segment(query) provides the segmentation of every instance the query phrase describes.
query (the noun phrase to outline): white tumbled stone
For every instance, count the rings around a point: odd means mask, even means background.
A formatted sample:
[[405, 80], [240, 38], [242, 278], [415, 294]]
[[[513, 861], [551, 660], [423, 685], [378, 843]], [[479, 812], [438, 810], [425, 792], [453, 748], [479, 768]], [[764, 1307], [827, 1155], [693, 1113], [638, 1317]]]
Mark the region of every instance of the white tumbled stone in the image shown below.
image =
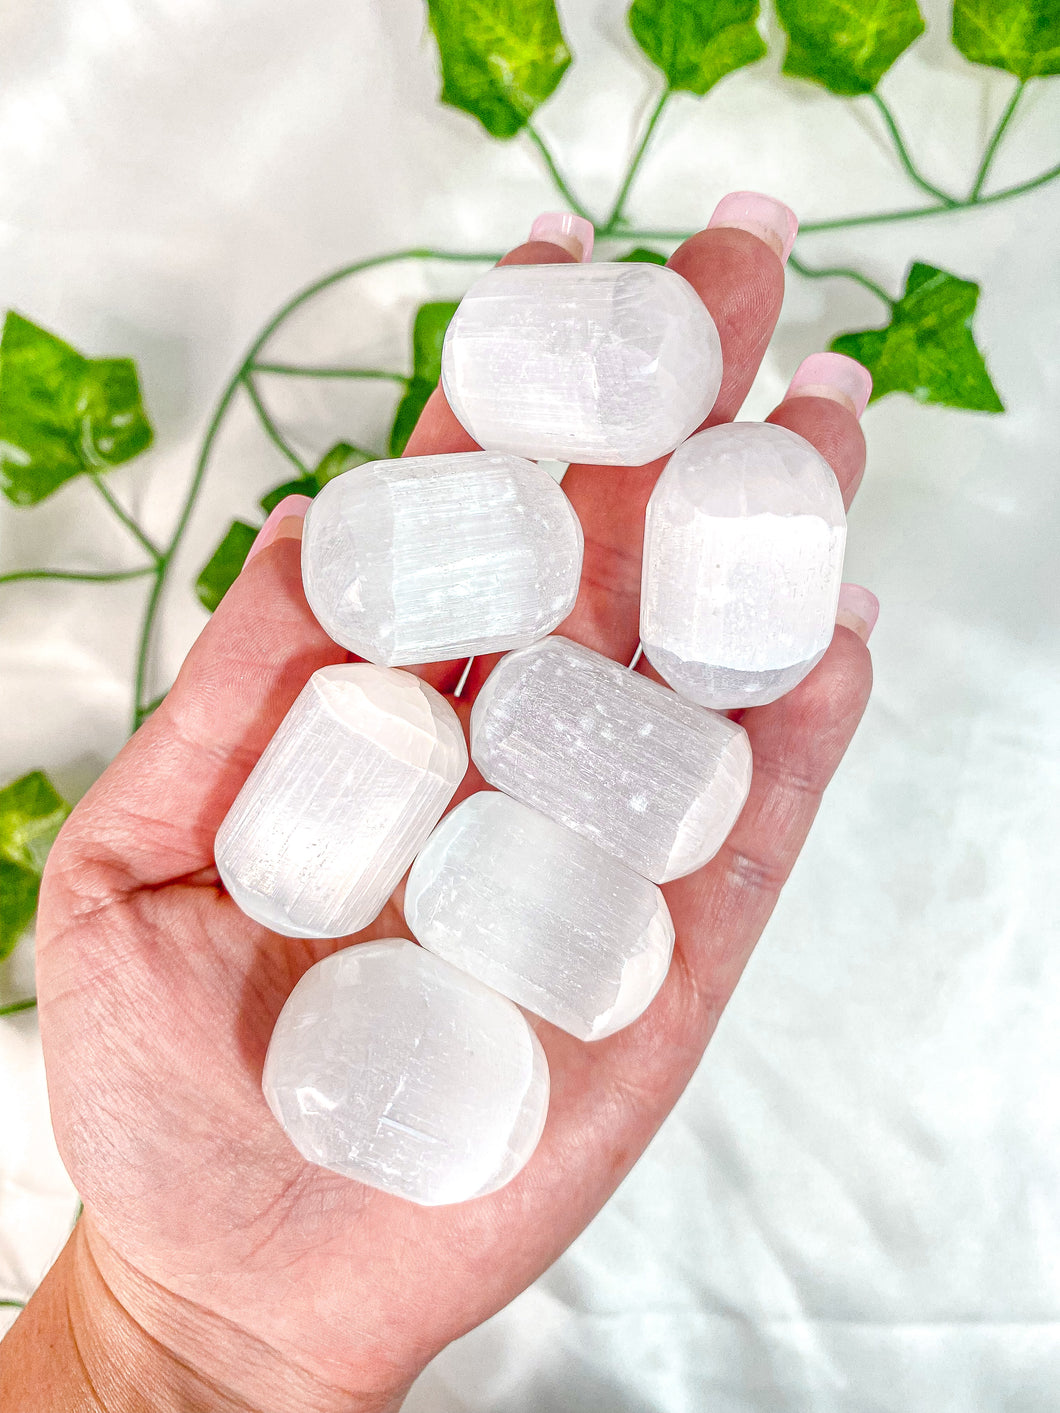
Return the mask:
[[466, 293], [445, 335], [442, 360], [442, 386], [456, 416], [481, 447], [527, 456], [612, 465], [642, 465], [670, 452], [705, 420], [718, 394], [722, 373], [721, 345], [715, 324], [694, 289], [676, 272], [651, 263], [615, 263], [503, 266], [487, 272]]
[[673, 924], [660, 889], [605, 851], [528, 806], [496, 791], [483, 791], [468, 797], [438, 825], [415, 861], [406, 884], [404, 907], [409, 928], [424, 947], [526, 1008], [584, 1041], [610, 1036], [636, 1019], [656, 995], [669, 967], [674, 938]]
[[699, 869], [717, 852], [738, 817], [749, 789], [752, 765], [749, 742], [742, 727], [681, 699], [667, 688], [582, 646], [556, 635], [501, 659], [477, 696], [471, 718], [472, 757], [485, 780], [608, 851], [658, 884]]
[[277, 1020], [264, 1065], [263, 1090], [271, 1110], [301, 1155], [308, 1161], [420, 1205], [459, 1203], [495, 1190], [515, 1176], [530, 1157], [541, 1134], [548, 1105], [549, 1079], [545, 1055], [525, 1018], [512, 1003], [407, 939], [390, 939], [347, 947], [317, 963], [298, 982]]
[[302, 537], [302, 579], [310, 608], [330, 636], [356, 654], [380, 665], [416, 664], [510, 649], [530, 643], [550, 631], [571, 611], [577, 592], [582, 562], [582, 532], [577, 516], [561, 488], [546, 471], [524, 458], [494, 453], [462, 453], [378, 461], [354, 468], [328, 482], [309, 506]]
[[283, 935], [299, 937], [343, 937], [374, 919], [449, 802], [468, 765], [462, 728], [452, 708], [438, 692], [412, 674], [367, 664], [343, 664], [315, 671], [277, 730], [230, 809], [216, 836], [216, 865], [228, 893], [247, 915]]
[[846, 537], [846, 521], [840, 488], [828, 463], [804, 438], [782, 427], [761, 423], [737, 423], [712, 428], [688, 440], [670, 459], [651, 496], [646, 515], [641, 602], [641, 637], [646, 657], [671, 686], [687, 699], [717, 709], [750, 707], [774, 701], [800, 682], [824, 654], [834, 629]]

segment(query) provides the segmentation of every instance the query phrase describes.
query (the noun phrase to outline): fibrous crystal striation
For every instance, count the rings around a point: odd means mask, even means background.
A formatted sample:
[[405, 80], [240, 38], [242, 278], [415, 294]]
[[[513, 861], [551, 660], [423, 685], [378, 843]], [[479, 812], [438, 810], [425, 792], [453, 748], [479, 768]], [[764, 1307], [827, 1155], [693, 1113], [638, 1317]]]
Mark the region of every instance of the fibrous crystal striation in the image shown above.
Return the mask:
[[561, 488], [545, 470], [518, 456], [490, 453], [463, 453], [379, 461], [353, 468], [327, 483], [308, 509], [302, 538], [302, 573], [307, 600], [321, 624], [337, 643], [379, 665], [417, 664], [515, 648], [545, 635], [569, 613], [576, 597], [582, 562], [582, 532], [577, 516]]
[[649, 263], [618, 263], [500, 266], [483, 275], [464, 296], [448, 329], [443, 346], [442, 385], [453, 412], [480, 446], [530, 457], [614, 465], [642, 465], [670, 452], [705, 420], [718, 394], [722, 374], [721, 344], [714, 322], [691, 285], [675, 272]]
[[215, 860], [226, 890], [246, 914], [281, 934], [302, 937], [342, 937], [368, 924], [378, 913], [449, 802], [468, 765], [463, 732], [454, 710], [437, 691], [411, 674], [368, 664], [343, 664], [315, 671], [277, 730], [227, 814], [215, 841]]
[[796, 686], [822, 657], [833, 634], [846, 538], [846, 521], [840, 488], [829, 465], [812, 445], [796, 433], [771, 424], [735, 423], [709, 429], [691, 438], [673, 454], [655, 487], [646, 514], [641, 601], [641, 637], [646, 657], [667, 682], [689, 700], [718, 710], [768, 704]]
[[439, 824], [416, 859], [406, 884], [404, 905], [407, 924], [423, 946], [533, 1012], [585, 1041], [612, 1035], [639, 1017], [659, 990], [670, 963], [675, 931], [661, 890], [619, 860], [530, 807], [496, 791], [482, 791], [467, 798]]
[[687, 702], [656, 682], [562, 636], [554, 635], [506, 657], [496, 665], [476, 699], [471, 718], [472, 758], [486, 781], [605, 849], [654, 882], [661, 883], [696, 870], [717, 852], [739, 815], [751, 781], [751, 751], [742, 726]]
[[267, 1053], [262, 1086], [271, 1110], [297, 1149], [308, 1161], [421, 1205], [440, 1205], [468, 1200], [499, 1188], [516, 1175], [534, 1151], [545, 1121], [549, 1088], [548, 1068], [541, 1046], [517, 1006], [407, 939], [389, 939], [347, 947], [316, 964], [300, 979], [278, 1018]]

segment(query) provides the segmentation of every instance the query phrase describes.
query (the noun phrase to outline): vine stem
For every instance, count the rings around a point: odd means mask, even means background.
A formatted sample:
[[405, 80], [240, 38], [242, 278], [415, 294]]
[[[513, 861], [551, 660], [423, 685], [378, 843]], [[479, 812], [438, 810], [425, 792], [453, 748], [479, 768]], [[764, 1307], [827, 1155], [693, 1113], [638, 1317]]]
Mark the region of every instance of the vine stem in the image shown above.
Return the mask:
[[247, 368], [243, 373], [241, 381], [257, 413], [266, 434], [276, 447], [296, 468], [302, 476], [309, 475], [310, 468], [290, 445], [279, 430], [270, 415], [255, 386], [251, 369]]
[[249, 372], [268, 373], [288, 376], [322, 378], [342, 378], [391, 381], [407, 386], [411, 380], [408, 375], [384, 370], [372, 369], [323, 367], [266, 362], [255, 362], [250, 367]]
[[3, 1017], [35, 1009], [37, 1006], [37, 999], [35, 996], [0, 1006], [0, 1017]]
[[889, 133], [901, 165], [913, 182], [923, 190], [936, 198], [946, 206], [954, 206], [959, 204], [959, 200], [940, 189], [923, 176], [913, 161], [898, 127], [895, 117], [883, 98], [874, 90], [868, 95], [875, 105]]
[[606, 236], [614, 233], [616, 227], [622, 223], [624, 205], [643, 160], [656, 127], [671, 96], [672, 90], [668, 88], [662, 92], [651, 113], [640, 141], [632, 157], [608, 218], [601, 234]]
[[51, 580], [110, 583], [134, 579], [156, 573], [155, 566], [145, 566], [140, 568], [124, 571], [108, 571], [104, 572], [43, 569], [33, 569], [11, 572], [0, 575], [0, 584], [31, 580]]
[[105, 483], [102, 474], [97, 470], [89, 470], [88, 475], [100, 495], [119, 521], [125, 526], [157, 564], [162, 559], [162, 551], [146, 534], [135, 519], [129, 513]]
[[552, 180], [562, 198], [574, 213], [591, 222], [593, 218], [575, 195], [563, 177], [550, 151], [536, 127], [531, 122], [527, 122], [523, 130], [537, 148]]
[[893, 310], [896, 302], [885, 289], [860, 272], [850, 267], [815, 268], [806, 266], [792, 254], [788, 259], [788, 267], [800, 275], [809, 279], [826, 278], [844, 278], [857, 283], [871, 292]]
[[25, 1301], [6, 1298], [0, 1298], [0, 1307], [7, 1308], [25, 1309]]
[[207, 424], [194, 469], [176, 524], [165, 548], [145, 608], [138, 644], [134, 690], [133, 727], [135, 731], [144, 702], [148, 663], [160, 603], [173, 561], [185, 534], [199, 495], [222, 423], [235, 397], [268, 341], [284, 321], [308, 300], [341, 281], [367, 270], [408, 260], [436, 260], [476, 264], [494, 263], [502, 257], [500, 253], [487, 252], [477, 253], [439, 251], [425, 248], [412, 248], [350, 263], [315, 280], [296, 293], [275, 312], [255, 337], [243, 359], [226, 384]]
[[977, 202], [990, 170], [995, 155], [1008, 125], [1011, 120], [1026, 86], [1026, 81], [1020, 78], [985, 148], [981, 162], [967, 200], [971, 203]]

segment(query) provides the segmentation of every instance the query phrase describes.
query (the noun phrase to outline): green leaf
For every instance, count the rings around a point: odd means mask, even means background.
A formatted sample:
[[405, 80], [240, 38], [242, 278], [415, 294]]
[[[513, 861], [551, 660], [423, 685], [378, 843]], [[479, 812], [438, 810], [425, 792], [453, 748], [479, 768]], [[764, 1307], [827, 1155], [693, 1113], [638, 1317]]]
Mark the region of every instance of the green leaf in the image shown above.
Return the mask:
[[839, 96], [871, 93], [882, 76], [908, 46], [925, 31], [925, 23], [915, 0], [777, 0], [777, 15], [790, 40], [783, 66], [784, 73], [818, 82]]
[[405, 394], [397, 407], [389, 441], [389, 455], [396, 458], [402, 454], [421, 414], [440, 377], [442, 348], [445, 332], [457, 308], [457, 303], [445, 301], [427, 303], [420, 307], [415, 317], [412, 336], [413, 372]]
[[70, 808], [44, 772], [37, 770], [27, 774], [0, 790], [0, 857], [31, 871], [41, 872], [47, 855], [62, 824], [70, 813]]
[[242, 521], [233, 521], [217, 548], [201, 572], [196, 582], [196, 591], [201, 603], [211, 613], [215, 610], [241, 570], [258, 532], [256, 528]]
[[313, 498], [328, 481], [348, 470], [374, 459], [369, 454], [345, 442], [338, 442], [322, 458], [314, 470], [304, 477], [283, 483], [265, 494], [258, 502], [267, 515], [289, 495], [305, 495]]
[[325, 453], [312, 473], [320, 488], [340, 474], [375, 459], [374, 455], [341, 440]]
[[40, 885], [40, 874], [24, 869], [0, 858], [0, 956], [0, 961], [7, 957], [32, 921], [36, 911]]
[[41, 875], [47, 855], [62, 824], [71, 810], [42, 771], [33, 771], [0, 790], [0, 950], [0, 960], [7, 956], [32, 920], [36, 910]]
[[1060, 0], [954, 0], [952, 34], [954, 45], [972, 62], [1003, 69], [1023, 80], [1060, 73]]
[[894, 305], [891, 320], [887, 327], [843, 334], [832, 341], [831, 348], [863, 363], [873, 375], [872, 401], [897, 390], [908, 393], [921, 402], [996, 413], [1004, 409], [973, 336], [971, 324], [979, 295], [979, 285], [924, 263], [916, 263], [910, 268], [904, 294]]
[[510, 138], [522, 129], [538, 105], [552, 94], [572, 60], [559, 21], [554, 0], [427, 0], [429, 21], [438, 42], [443, 78], [441, 100], [476, 117], [493, 137]]
[[766, 55], [766, 45], [756, 26], [759, 9], [758, 0], [633, 0], [628, 16], [629, 26], [640, 48], [663, 73], [670, 89], [703, 95], [725, 75]]
[[267, 493], [260, 499], [259, 504], [266, 514], [270, 514], [274, 508], [290, 495], [305, 495], [311, 497], [315, 496], [320, 487], [315, 475], [311, 473], [305, 477], [283, 483]]
[[661, 265], [666, 265], [666, 257], [659, 252], [643, 247], [636, 247], [622, 256], [615, 258], [620, 262], [627, 262], [650, 263]]
[[83, 472], [108, 468], [133, 458], [151, 444], [153, 433], [143, 406], [136, 368], [131, 359], [88, 359], [62, 340], [11, 310], [6, 317], [0, 342], [0, 488], [17, 505], [31, 505], [47, 497], [67, 481]]

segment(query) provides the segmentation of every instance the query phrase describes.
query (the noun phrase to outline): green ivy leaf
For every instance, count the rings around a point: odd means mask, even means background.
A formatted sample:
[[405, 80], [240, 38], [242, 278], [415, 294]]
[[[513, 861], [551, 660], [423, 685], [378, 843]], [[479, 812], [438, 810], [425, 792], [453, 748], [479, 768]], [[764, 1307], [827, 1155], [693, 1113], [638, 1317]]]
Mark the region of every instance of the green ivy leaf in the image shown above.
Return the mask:
[[916, 263], [910, 268], [904, 293], [894, 306], [890, 323], [884, 328], [848, 333], [834, 339], [830, 347], [863, 363], [873, 375], [872, 401], [896, 390], [908, 393], [921, 402], [996, 413], [1004, 409], [973, 336], [971, 324], [979, 295], [979, 285], [924, 263]]
[[882, 76], [908, 46], [925, 31], [925, 23], [915, 0], [777, 0], [777, 15], [790, 40], [782, 71], [787, 74], [819, 82], [833, 93], [850, 96], [872, 92]]
[[341, 440], [326, 452], [317, 465], [312, 474], [317, 483], [319, 489], [337, 476], [375, 459], [371, 453]]
[[32, 920], [36, 909], [41, 876], [47, 855], [62, 824], [71, 810], [42, 771], [33, 771], [0, 790], [0, 897], [3, 905], [0, 911], [0, 960], [7, 956]]
[[48, 496], [73, 477], [86, 471], [105, 469], [135, 457], [151, 443], [154, 435], [143, 406], [136, 368], [131, 359], [88, 359], [62, 340], [11, 310], [6, 317], [0, 342], [0, 487], [16, 505], [32, 505]]
[[643, 247], [636, 247], [625, 254], [616, 258], [620, 262], [652, 263], [659, 265], [666, 265], [666, 257], [659, 252]]
[[313, 498], [328, 481], [354, 467], [364, 464], [372, 459], [370, 454], [345, 442], [338, 442], [322, 458], [314, 470], [304, 477], [286, 482], [266, 493], [258, 502], [267, 515], [289, 495], [305, 495]]
[[215, 610], [241, 570], [258, 532], [256, 528], [242, 521], [233, 521], [217, 548], [201, 572], [196, 582], [196, 591], [201, 603], [211, 613]]
[[0, 899], [2, 903], [0, 910], [0, 962], [8, 956], [33, 920], [37, 907], [40, 883], [40, 875], [0, 859]]
[[396, 458], [402, 454], [421, 414], [440, 377], [442, 348], [445, 333], [458, 305], [454, 302], [441, 301], [428, 303], [420, 307], [415, 317], [412, 336], [413, 372], [405, 394], [397, 407], [389, 441], [389, 455]]
[[261, 497], [259, 504], [266, 514], [270, 514], [274, 508], [290, 495], [305, 495], [311, 497], [315, 496], [320, 487], [315, 474], [311, 473], [305, 477], [283, 483]]
[[687, 91], [702, 96], [725, 75], [766, 55], [766, 45], [755, 24], [759, 11], [758, 0], [633, 0], [628, 15], [628, 24], [640, 48], [663, 73], [670, 89]]
[[522, 129], [538, 105], [552, 94], [572, 60], [564, 38], [554, 0], [427, 0], [429, 21], [438, 42], [443, 77], [442, 101], [474, 116], [494, 138], [510, 138]]
[[970, 61], [1005, 70], [1022, 80], [1060, 73], [1060, 0], [955, 0], [953, 9], [952, 36], [955, 45]]

